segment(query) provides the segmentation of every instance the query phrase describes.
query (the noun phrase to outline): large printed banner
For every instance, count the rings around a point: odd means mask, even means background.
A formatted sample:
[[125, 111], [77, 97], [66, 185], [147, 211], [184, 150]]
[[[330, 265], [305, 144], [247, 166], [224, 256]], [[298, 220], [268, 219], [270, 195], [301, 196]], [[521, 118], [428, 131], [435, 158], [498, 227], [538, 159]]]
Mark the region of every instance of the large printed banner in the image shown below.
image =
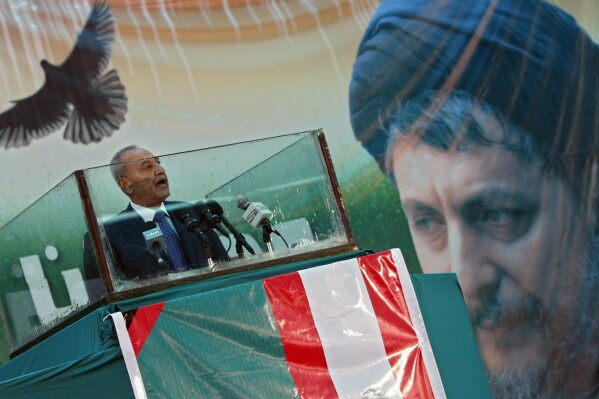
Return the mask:
[[143, 307], [131, 312], [112, 314], [136, 398], [155, 397], [300, 397], [304, 398], [325, 397], [445, 398], [445, 394], [413, 287], [400, 251], [396, 249], [377, 254], [274, 277], [256, 282]]

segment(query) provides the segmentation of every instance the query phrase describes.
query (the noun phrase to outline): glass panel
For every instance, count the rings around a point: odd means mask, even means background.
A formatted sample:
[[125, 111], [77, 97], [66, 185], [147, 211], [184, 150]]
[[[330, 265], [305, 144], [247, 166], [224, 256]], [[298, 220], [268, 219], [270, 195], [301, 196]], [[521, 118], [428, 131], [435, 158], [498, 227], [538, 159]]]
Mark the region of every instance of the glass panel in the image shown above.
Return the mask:
[[[6, 361], [7, 350], [12, 352], [48, 330], [89, 303], [94, 302], [104, 295], [103, 286], [100, 280], [93, 280], [94, 276], [99, 276], [99, 271], [93, 268], [85, 270], [83, 259], [83, 239], [87, 229], [85, 216], [75, 176], [71, 175], [15, 218], [0, 229], [0, 240], [3, 244], [0, 248], [0, 286], [2, 290], [0, 297], [0, 307], [3, 332], [0, 345], [3, 351], [1, 355]], [[92, 250], [91, 257], [95, 256]]]
[[[122, 164], [127, 178], [121, 180], [124, 190], [119, 187], [108, 166], [85, 170], [85, 176], [100, 229], [114, 287], [117, 292], [186, 277], [280, 259], [297, 254], [349, 244], [340, 220], [339, 213], [318, 140], [315, 132], [306, 132], [267, 139], [169, 155], [160, 156], [158, 165], [151, 153], [138, 150], [144, 160]], [[263, 239], [261, 226], [255, 228], [243, 219], [244, 211], [236, 207], [239, 195], [245, 195], [252, 201], [251, 208], [260, 201], [270, 208], [272, 225], [288, 244], [273, 233], [270, 253]], [[145, 201], [148, 206], [156, 205], [165, 199], [165, 209], [170, 217], [165, 225], [152, 223], [153, 210], [145, 221], [130, 205], [130, 199], [138, 204]], [[226, 222], [242, 235], [256, 254], [252, 256], [246, 248], [243, 259], [238, 259], [236, 240], [226, 227]], [[223, 229], [230, 238], [210, 228], [206, 216], [224, 217]], [[181, 244], [180, 250], [171, 249], [169, 242], [169, 231], [176, 236]], [[220, 216], [214, 202], [223, 208]], [[168, 190], [165, 182], [168, 177]]]
[[271, 234], [273, 254], [287, 254], [313, 251], [317, 249], [332, 247], [348, 243], [347, 236], [340, 219], [340, 212], [336, 202], [317, 137], [310, 134], [237, 177], [206, 196], [215, 200], [226, 210], [225, 214], [234, 225], [239, 226], [242, 234], [249, 235], [251, 240], [256, 243], [258, 252], [269, 252], [268, 246], [265, 242], [262, 226], [254, 227], [243, 216], [247, 214], [242, 209], [244, 197], [252, 203], [261, 203], [273, 214], [270, 218], [271, 223], [280, 236]]

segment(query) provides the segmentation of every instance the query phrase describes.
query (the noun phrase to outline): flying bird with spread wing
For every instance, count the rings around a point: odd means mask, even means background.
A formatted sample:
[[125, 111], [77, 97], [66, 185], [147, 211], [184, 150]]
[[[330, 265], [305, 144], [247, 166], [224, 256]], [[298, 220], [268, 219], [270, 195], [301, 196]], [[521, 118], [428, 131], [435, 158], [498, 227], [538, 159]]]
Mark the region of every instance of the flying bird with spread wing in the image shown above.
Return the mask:
[[64, 139], [77, 143], [99, 142], [103, 138], [112, 134], [124, 122], [127, 109], [127, 100], [125, 89], [118, 76], [117, 71], [113, 69], [103, 74], [110, 60], [111, 48], [114, 38], [114, 20], [108, 4], [103, 0], [94, 2], [89, 16], [70, 54], [60, 66], [55, 66], [43, 59], [40, 64], [45, 74], [45, 81], [42, 87], [34, 94], [24, 99], [13, 101], [14, 106], [0, 114], [0, 147], [8, 148], [26, 146], [34, 139], [46, 136], [59, 128], [68, 120], [64, 133]]

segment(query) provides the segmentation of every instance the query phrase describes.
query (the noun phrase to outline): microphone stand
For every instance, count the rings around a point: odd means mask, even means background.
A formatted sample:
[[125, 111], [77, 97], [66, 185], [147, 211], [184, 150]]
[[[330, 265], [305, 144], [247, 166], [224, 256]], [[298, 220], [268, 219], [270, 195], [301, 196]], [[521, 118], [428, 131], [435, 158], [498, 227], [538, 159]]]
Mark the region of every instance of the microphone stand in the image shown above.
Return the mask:
[[188, 227], [188, 231], [192, 231], [199, 239], [201, 244], [202, 250], [204, 256], [207, 260], [208, 266], [211, 270], [216, 265], [212, 258], [211, 245], [209, 240], [205, 234], [204, 234], [199, 226], [193, 226], [189, 228]]
[[209, 239], [202, 233], [200, 233], [196, 232], [196, 234], [200, 240], [203, 252], [204, 255], [207, 260], [209, 269], [213, 269], [215, 265], [215, 263], [212, 258], [211, 247], [211, 245]]
[[[256, 253], [251, 246], [247, 242], [242, 234], [225, 218], [221, 208], [216, 210], [218, 211], [216, 212], [220, 217], [222, 222], [229, 230], [235, 238], [236, 242], [235, 248], [239, 259], [244, 258], [244, 253], [243, 246], [247, 249], [250, 254], [254, 255]], [[217, 202], [209, 200], [208, 204], [213, 206]]]
[[212, 258], [211, 245], [209, 240], [205, 234], [201, 230], [199, 227], [191, 229], [193, 231], [200, 241], [204, 257], [207, 259], [208, 266], [211, 270], [216, 265]]
[[275, 229], [269, 221], [265, 221], [264, 223], [261, 223], [263, 230], [263, 239], [265, 243], [270, 254], [273, 254], [273, 250], [271, 240], [271, 234], [273, 233], [280, 237], [283, 242], [288, 249], [290, 247], [289, 246], [287, 242], [283, 236]]
[[267, 247], [269, 253], [272, 254], [274, 253], [272, 246], [271, 240], [271, 236], [269, 235], [275, 231], [272, 227], [272, 225], [268, 222], [264, 222], [266, 223], [262, 223], [263, 235], [263, 240]]
[[243, 246], [240, 240], [236, 237], [236, 242], [235, 246], [238, 257], [240, 259], [244, 258], [244, 253]]
[[173, 211], [174, 216], [184, 225], [187, 231], [195, 233], [200, 240], [204, 256], [207, 260], [208, 265], [211, 270], [214, 267], [215, 263], [212, 259], [211, 246], [210, 242], [208, 238], [202, 231], [200, 223], [188, 213], [188, 210], [184, 208], [178, 208]]
[[158, 249], [157, 254], [158, 255], [159, 255], [158, 259], [158, 263], [161, 275], [167, 275], [169, 272], [170, 267], [171, 269], [170, 257], [166, 254], [166, 250], [162, 250]]

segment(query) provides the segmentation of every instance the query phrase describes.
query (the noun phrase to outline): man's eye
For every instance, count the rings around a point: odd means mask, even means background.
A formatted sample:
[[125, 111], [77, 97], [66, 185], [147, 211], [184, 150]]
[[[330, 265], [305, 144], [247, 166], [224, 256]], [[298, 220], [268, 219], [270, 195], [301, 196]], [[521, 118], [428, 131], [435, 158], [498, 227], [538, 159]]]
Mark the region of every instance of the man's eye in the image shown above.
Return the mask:
[[444, 218], [439, 213], [432, 211], [428, 211], [426, 212], [417, 212], [412, 218], [414, 233], [423, 238], [431, 244], [441, 243], [444, 236], [445, 238], [446, 224]]
[[524, 213], [524, 211], [518, 209], [499, 208], [495, 209], [484, 209], [480, 210], [477, 216], [477, 223], [489, 223], [496, 224], [499, 226], [508, 226], [512, 223], [516, 222]]
[[491, 234], [500, 240], [509, 241], [519, 238], [528, 231], [534, 218], [534, 213], [529, 211], [517, 208], [495, 208], [491, 209], [480, 209], [476, 217], [476, 222], [482, 230]]
[[493, 209], [491, 210], [485, 210], [480, 216], [480, 222], [498, 223], [499, 224], [504, 223], [506, 224], [511, 222], [518, 217], [518, 211], [511, 210], [505, 209]]
[[435, 223], [435, 219], [428, 217], [421, 217], [423, 218], [419, 218], [414, 221], [414, 225], [417, 229], [422, 230], [429, 230], [434, 227]]

